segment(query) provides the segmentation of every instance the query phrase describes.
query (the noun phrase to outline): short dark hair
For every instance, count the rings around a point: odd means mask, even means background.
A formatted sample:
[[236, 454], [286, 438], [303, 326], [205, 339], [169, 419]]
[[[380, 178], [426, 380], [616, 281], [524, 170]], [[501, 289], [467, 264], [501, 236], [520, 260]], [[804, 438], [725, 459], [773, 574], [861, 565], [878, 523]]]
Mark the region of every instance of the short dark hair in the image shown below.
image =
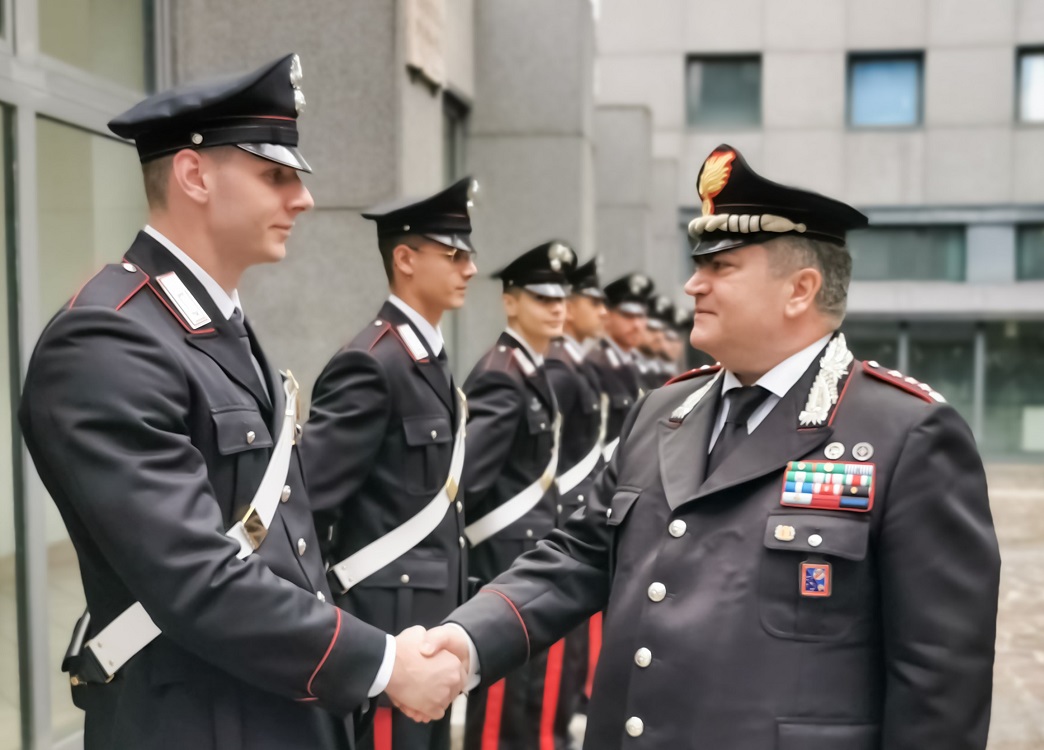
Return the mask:
[[394, 283], [394, 249], [400, 245], [404, 245], [414, 250], [418, 250], [418, 240], [423, 239], [419, 236], [414, 234], [396, 234], [382, 237], [378, 237], [378, 245], [387, 279], [389, 284]]
[[165, 208], [167, 203], [168, 186], [173, 162], [173, 153], [141, 164], [145, 191], [148, 207], [160, 209]]

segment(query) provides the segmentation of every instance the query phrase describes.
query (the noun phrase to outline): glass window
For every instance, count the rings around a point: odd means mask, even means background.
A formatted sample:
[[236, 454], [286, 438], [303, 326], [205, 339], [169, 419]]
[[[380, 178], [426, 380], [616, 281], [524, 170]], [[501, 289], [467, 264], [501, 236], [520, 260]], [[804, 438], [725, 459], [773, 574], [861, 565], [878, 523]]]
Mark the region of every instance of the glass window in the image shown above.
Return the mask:
[[38, 0], [39, 42], [41, 52], [85, 71], [138, 91], [151, 90], [153, 82], [152, 38], [153, 34], [152, 0]]
[[15, 452], [12, 405], [14, 393], [12, 387], [18, 372], [16, 352], [17, 340], [15, 317], [17, 291], [14, 287], [13, 252], [9, 238], [11, 159], [9, 151], [9, 110], [0, 106], [0, 161], [3, 173], [0, 179], [0, 293], [4, 294], [0, 307], [0, 390], [0, 652], [4, 655], [0, 662], [0, 750], [15, 750], [21, 746], [20, 713], [20, 694], [18, 672], [20, 650], [18, 644], [16, 578], [16, 538], [14, 522], [15, 475]]
[[923, 58], [920, 54], [876, 56], [852, 55], [849, 59], [849, 122], [851, 126], [862, 127], [912, 126], [919, 124], [921, 119], [922, 78]]
[[973, 419], [974, 379], [974, 350], [975, 326], [971, 323], [912, 322], [909, 326], [909, 375], [928, 384], [938, 392], [971, 424]]
[[966, 274], [966, 242], [964, 226], [890, 226], [872, 228], [849, 235], [849, 246], [853, 255], [853, 279], [863, 281], [898, 280], [915, 280], [964, 281]]
[[1044, 369], [1044, 321], [1008, 321], [985, 324], [986, 352], [983, 452], [992, 455], [1040, 459], [1044, 457], [1044, 378], [1040, 377]]
[[759, 55], [728, 57], [690, 57], [687, 61], [686, 91], [688, 124], [695, 126], [761, 126], [761, 59]]
[[[140, 166], [133, 146], [41, 117], [37, 122], [38, 217], [41, 320], [48, 320], [102, 264], [118, 261], [147, 217]], [[56, 507], [48, 502], [47, 518], [49, 639], [52, 724], [57, 737], [81, 728], [83, 713], [72, 705], [67, 680], [61, 678], [60, 665], [73, 625], [84, 609], [84, 600], [76, 557]]]
[[444, 93], [443, 98], [443, 172], [444, 184], [448, 185], [464, 176], [466, 167], [465, 150], [466, 127], [468, 111], [464, 104], [448, 93]]
[[854, 321], [846, 320], [842, 327], [848, 347], [858, 359], [875, 361], [887, 368], [899, 368], [899, 326], [898, 322]]
[[1017, 228], [1017, 257], [1016, 280], [1044, 280], [1044, 225], [1022, 225]]
[[1018, 55], [1018, 69], [1017, 73], [1018, 85], [1018, 121], [1028, 123], [1039, 123], [1044, 122], [1044, 50], [1019, 50]]

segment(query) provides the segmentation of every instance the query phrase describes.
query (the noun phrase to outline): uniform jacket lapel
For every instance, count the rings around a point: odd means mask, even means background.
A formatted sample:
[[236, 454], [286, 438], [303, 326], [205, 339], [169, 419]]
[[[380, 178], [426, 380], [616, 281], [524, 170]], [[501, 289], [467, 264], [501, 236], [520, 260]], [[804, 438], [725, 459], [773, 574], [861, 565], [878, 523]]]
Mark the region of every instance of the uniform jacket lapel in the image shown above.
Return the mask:
[[513, 336], [503, 331], [498, 340], [498, 344], [519, 350], [521, 356], [525, 357], [533, 366], [534, 370], [532, 374], [524, 374], [526, 383], [538, 396], [552, 413], [557, 413], [557, 405], [544, 369], [533, 363], [526, 351]]
[[720, 376], [687, 416], [679, 423], [662, 420], [659, 424], [659, 454], [661, 478], [669, 505], [673, 509], [695, 498], [703, 483], [708, 455], [708, 447], [721, 395], [722, 384]]
[[[126, 259], [140, 267], [150, 278], [149, 284], [189, 332], [186, 336], [188, 343], [206, 354], [217, 363], [228, 376], [250, 392], [262, 407], [267, 410], [269, 402], [249, 356], [238, 336], [218, 309], [210, 295], [191, 272], [167, 250], [147, 234], [140, 233], [126, 255]], [[169, 272], [174, 272], [211, 319], [210, 323], [194, 332], [171, 302], [156, 279]]]
[[413, 325], [402, 311], [390, 302], [385, 302], [381, 309], [379, 315], [397, 328], [401, 325], [408, 325], [424, 347], [428, 355], [423, 361], [412, 357], [414, 365], [421, 375], [425, 379], [441, 401], [453, 412], [454, 407], [451, 389], [447, 382], [440, 365], [420, 331]]

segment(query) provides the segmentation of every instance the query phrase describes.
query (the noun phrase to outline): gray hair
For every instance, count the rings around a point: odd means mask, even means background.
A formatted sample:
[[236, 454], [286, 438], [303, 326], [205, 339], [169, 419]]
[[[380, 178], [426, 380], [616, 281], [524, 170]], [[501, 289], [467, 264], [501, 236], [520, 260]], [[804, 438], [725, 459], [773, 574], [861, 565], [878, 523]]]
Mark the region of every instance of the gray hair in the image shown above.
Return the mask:
[[848, 289], [852, 272], [852, 258], [847, 246], [795, 235], [786, 235], [770, 241], [769, 255], [773, 272], [781, 276], [802, 268], [814, 268], [822, 274], [822, 285], [815, 299], [816, 306], [821, 312], [834, 318], [839, 322], [845, 317]]

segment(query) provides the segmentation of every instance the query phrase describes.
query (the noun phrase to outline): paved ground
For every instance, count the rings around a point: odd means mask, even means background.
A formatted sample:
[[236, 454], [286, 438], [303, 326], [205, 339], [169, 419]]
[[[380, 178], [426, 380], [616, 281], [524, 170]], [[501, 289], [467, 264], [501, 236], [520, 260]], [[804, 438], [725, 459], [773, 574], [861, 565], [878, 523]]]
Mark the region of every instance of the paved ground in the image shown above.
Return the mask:
[[[1002, 555], [1002, 574], [992, 723], [988, 750], [1044, 750], [1044, 468], [996, 464], [989, 467], [990, 494]], [[455, 706], [454, 724], [461, 722], [463, 704]], [[456, 726], [455, 749], [462, 746], [459, 739], [461, 726]], [[578, 733], [582, 735], [582, 720], [573, 724]]]

